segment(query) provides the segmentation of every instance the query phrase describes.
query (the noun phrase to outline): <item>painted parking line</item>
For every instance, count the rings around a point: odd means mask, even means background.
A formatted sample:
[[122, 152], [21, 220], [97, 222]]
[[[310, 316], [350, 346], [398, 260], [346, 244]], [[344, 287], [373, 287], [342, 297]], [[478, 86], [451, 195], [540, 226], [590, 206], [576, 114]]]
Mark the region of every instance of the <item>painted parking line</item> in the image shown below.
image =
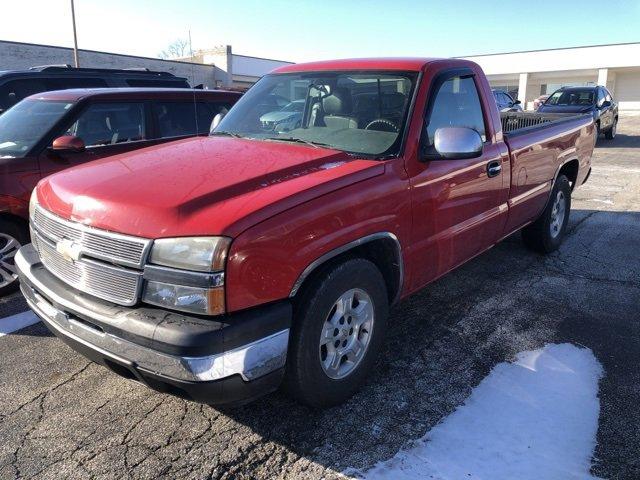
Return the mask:
[[41, 320], [31, 311], [26, 311], [4, 318], [0, 318], [0, 337], [10, 334], [18, 330], [22, 329], [39, 322]]
[[542, 349], [520, 353], [514, 363], [500, 363], [474, 390], [466, 402], [409, 449], [401, 451], [389, 460], [380, 463], [367, 472], [344, 472], [366, 480], [471, 479], [523, 479], [556, 478], [585, 480], [594, 478], [589, 473], [596, 441], [599, 411], [598, 382], [603, 373], [602, 367], [590, 350], [567, 344], [546, 346]]

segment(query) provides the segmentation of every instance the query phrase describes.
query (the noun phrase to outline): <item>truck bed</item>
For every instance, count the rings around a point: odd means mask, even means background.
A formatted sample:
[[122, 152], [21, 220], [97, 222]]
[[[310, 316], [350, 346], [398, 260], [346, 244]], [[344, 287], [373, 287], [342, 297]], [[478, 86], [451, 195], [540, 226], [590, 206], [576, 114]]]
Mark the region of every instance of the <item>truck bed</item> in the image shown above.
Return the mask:
[[501, 112], [502, 131], [510, 136], [543, 128], [551, 124], [556, 124], [577, 119], [584, 116], [590, 116], [589, 114], [559, 113], [518, 112]]

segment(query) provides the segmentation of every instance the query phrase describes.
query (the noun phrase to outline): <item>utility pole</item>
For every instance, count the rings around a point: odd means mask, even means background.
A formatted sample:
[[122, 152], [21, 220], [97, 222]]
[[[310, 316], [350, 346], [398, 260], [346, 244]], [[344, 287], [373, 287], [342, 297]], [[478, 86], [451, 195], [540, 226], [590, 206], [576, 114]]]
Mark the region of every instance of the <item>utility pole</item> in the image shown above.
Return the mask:
[[74, 56], [75, 66], [77, 69], [80, 65], [79, 63], [78, 48], [77, 39], [76, 24], [75, 17], [74, 0], [71, 0], [71, 8], [73, 28], [74, 44]]

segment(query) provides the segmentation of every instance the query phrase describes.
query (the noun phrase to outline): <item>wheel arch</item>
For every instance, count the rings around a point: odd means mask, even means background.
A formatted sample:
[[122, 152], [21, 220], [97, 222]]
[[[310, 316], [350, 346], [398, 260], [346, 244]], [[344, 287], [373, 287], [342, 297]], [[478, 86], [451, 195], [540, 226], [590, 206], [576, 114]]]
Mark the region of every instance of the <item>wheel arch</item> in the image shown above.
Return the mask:
[[347, 258], [357, 257], [369, 260], [378, 268], [383, 276], [387, 289], [390, 306], [399, 300], [403, 285], [404, 268], [401, 245], [396, 235], [390, 232], [379, 232], [362, 237], [329, 251], [309, 264], [298, 277], [291, 290], [289, 297], [295, 297], [305, 284], [313, 279], [326, 266], [340, 262]]

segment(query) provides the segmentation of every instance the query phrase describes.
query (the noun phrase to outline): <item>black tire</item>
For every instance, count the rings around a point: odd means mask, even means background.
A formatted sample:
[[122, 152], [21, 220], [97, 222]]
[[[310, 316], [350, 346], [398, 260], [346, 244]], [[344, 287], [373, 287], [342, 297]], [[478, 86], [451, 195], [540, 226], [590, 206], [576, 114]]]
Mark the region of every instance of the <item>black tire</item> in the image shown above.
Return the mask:
[[[324, 408], [342, 403], [352, 396], [363, 384], [377, 357], [384, 339], [389, 306], [386, 286], [381, 273], [373, 263], [365, 259], [355, 258], [328, 267], [318, 274], [300, 293], [294, 304], [294, 316], [289, 348], [285, 382], [285, 388], [289, 394], [302, 403], [314, 407]], [[367, 294], [372, 301], [374, 319], [368, 344], [360, 360], [344, 378], [334, 379], [322, 367], [320, 339], [328, 317], [333, 311], [334, 305], [341, 296], [352, 289], [359, 289]]]
[[607, 130], [605, 134], [605, 138], [608, 140], [612, 140], [615, 138], [617, 130], [617, 124], [618, 120], [619, 119], [615, 118], [611, 127]]
[[[545, 209], [539, 218], [531, 224], [525, 227], [522, 231], [522, 237], [525, 244], [530, 249], [543, 254], [552, 252], [559, 248], [563, 240], [570, 213], [571, 201], [571, 186], [566, 176], [560, 175], [555, 182], [550, 199]], [[565, 204], [562, 221], [554, 222], [554, 204], [560, 192], [564, 198]], [[552, 223], [558, 227], [555, 236], [552, 230]]]
[[[20, 245], [25, 245], [28, 241], [28, 232], [22, 225], [10, 219], [0, 219], [0, 251], [7, 246], [8, 242], [7, 236], [17, 240]], [[0, 253], [0, 296], [3, 296], [18, 289], [18, 282], [17, 278], [6, 285], [6, 276], [14, 273], [9, 270], [12, 266], [15, 270], [13, 256], [9, 257], [6, 256], [8, 252]], [[12, 253], [15, 254], [15, 250], [12, 249]]]
[[595, 128], [596, 127], [595, 138], [595, 142], [596, 144], [600, 136], [601, 132], [600, 126], [600, 122], [596, 122]]

